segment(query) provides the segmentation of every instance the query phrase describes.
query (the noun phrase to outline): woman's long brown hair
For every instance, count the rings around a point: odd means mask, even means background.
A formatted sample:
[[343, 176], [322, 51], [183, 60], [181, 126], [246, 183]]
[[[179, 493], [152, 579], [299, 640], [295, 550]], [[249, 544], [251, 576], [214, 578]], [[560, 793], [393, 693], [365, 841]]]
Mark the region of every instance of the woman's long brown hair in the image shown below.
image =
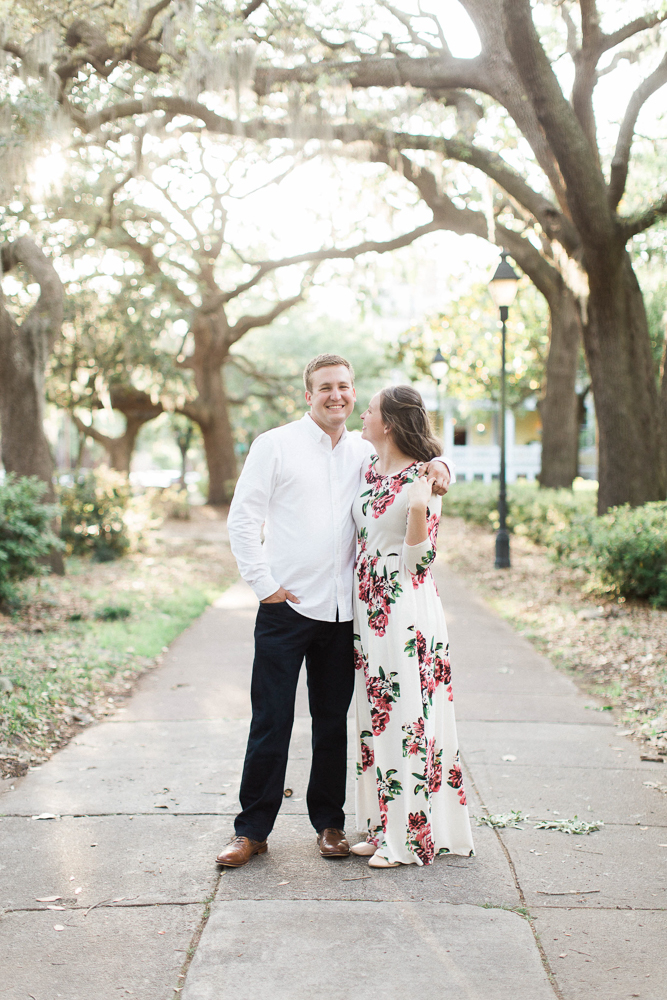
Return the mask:
[[434, 437], [429, 418], [421, 395], [411, 386], [400, 385], [384, 388], [380, 394], [380, 411], [383, 422], [391, 428], [395, 445], [405, 454], [419, 461], [427, 462], [442, 454], [442, 444]]

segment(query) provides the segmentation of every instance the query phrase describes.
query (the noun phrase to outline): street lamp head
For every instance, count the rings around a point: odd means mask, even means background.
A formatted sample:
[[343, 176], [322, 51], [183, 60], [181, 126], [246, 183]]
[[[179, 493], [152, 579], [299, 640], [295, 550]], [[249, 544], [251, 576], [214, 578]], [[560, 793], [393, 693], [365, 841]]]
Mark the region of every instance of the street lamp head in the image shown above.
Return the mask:
[[501, 254], [501, 260], [492, 279], [489, 283], [489, 290], [496, 307], [500, 309], [511, 306], [516, 296], [519, 277], [507, 260], [507, 253], [504, 249]]
[[430, 370], [433, 378], [439, 383], [446, 377], [449, 369], [449, 365], [442, 354], [440, 348], [438, 348], [430, 364]]

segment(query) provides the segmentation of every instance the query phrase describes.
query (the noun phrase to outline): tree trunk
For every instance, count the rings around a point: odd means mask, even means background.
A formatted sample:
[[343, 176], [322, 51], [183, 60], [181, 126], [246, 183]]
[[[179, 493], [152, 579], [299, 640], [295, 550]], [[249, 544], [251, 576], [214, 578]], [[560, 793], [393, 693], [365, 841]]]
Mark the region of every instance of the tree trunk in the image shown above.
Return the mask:
[[624, 248], [616, 261], [606, 254], [587, 262], [589, 281], [588, 321], [584, 329], [584, 341], [595, 402], [599, 436], [599, 478], [598, 511], [602, 513], [611, 507], [628, 503], [634, 506], [665, 499], [666, 483], [664, 432], [643, 298], [627, 253]]
[[[44, 380], [46, 367], [53, 344], [62, 326], [64, 294], [61, 283], [51, 263], [27, 236], [2, 247], [2, 266], [5, 271], [17, 264], [22, 264], [31, 276], [40, 283], [41, 296], [21, 326], [17, 324], [0, 299], [0, 417], [2, 462], [6, 471], [21, 476], [37, 476], [48, 485], [43, 501], [51, 503], [56, 500], [53, 482], [54, 462], [43, 427], [45, 403]], [[54, 551], [49, 558], [50, 569], [59, 574], [65, 573], [62, 554]]]
[[129, 476], [131, 462], [139, 431], [144, 424], [160, 415], [164, 411], [161, 402], [153, 403], [149, 395], [143, 391], [124, 387], [114, 387], [111, 391], [110, 396], [112, 407], [123, 414], [126, 420], [125, 432], [116, 439], [104, 434], [92, 426], [86, 425], [73, 413], [72, 418], [80, 431], [102, 445], [107, 452], [110, 467]]
[[199, 425], [202, 434], [209, 478], [208, 504], [217, 505], [229, 502], [237, 474], [237, 467], [233, 435], [223, 375], [221, 366], [206, 367], [192, 364], [195, 380], [199, 395], [198, 401], [184, 406], [182, 412]]
[[660, 396], [663, 432], [663, 449], [665, 465], [667, 466], [667, 331], [666, 329], [664, 339], [663, 354], [660, 373], [660, 380], [661, 392]]
[[94, 440], [103, 446], [107, 454], [109, 467], [119, 472], [129, 475], [132, 457], [138, 433], [145, 420], [134, 418], [127, 418], [127, 424], [125, 432], [121, 436], [114, 438], [104, 434], [91, 426], [84, 424], [76, 414], [72, 414], [72, 418], [81, 434]]
[[548, 301], [550, 313], [550, 342], [546, 368], [546, 393], [540, 404], [540, 413], [543, 427], [542, 438], [541, 470], [538, 479], [542, 488], [571, 488], [573, 480], [577, 473], [579, 436], [578, 403], [576, 391], [576, 377], [579, 345], [581, 341], [581, 316], [576, 300], [565, 284], [561, 282], [558, 294], [550, 295]]
[[123, 435], [115, 439], [109, 437], [106, 447], [109, 457], [111, 468], [124, 474], [129, 475], [132, 458], [138, 434], [146, 419], [128, 417], [126, 429]]
[[[591, 390], [590, 382], [581, 392], [577, 393], [577, 418], [578, 432], [580, 436], [586, 425], [587, 419], [587, 412], [585, 403], [587, 395]], [[577, 455], [577, 477], [581, 474], [579, 462], [579, 452]]]

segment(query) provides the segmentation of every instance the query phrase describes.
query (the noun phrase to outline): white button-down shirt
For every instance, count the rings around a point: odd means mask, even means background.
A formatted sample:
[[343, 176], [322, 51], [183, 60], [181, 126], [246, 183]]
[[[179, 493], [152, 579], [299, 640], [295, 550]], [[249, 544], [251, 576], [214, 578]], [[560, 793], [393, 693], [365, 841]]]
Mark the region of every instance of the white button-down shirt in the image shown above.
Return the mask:
[[[357, 433], [344, 430], [335, 447], [328, 436], [306, 412], [302, 419], [261, 434], [253, 442], [236, 487], [228, 518], [230, 544], [242, 577], [252, 588], [260, 601], [274, 593], [282, 586], [299, 598], [300, 604], [289, 603], [294, 610], [308, 618], [324, 621], [353, 620], [352, 595], [356, 532], [351, 508], [372, 453], [371, 445]], [[260, 541], [263, 524], [265, 541]]]

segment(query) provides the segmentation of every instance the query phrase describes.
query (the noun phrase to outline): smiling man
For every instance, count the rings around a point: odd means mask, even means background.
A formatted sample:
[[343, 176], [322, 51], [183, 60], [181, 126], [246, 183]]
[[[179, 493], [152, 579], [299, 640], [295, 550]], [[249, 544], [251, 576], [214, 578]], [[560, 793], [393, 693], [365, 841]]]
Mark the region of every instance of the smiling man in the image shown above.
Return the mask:
[[[299, 671], [305, 657], [312, 728], [312, 761], [307, 797], [308, 814], [317, 833], [320, 852], [325, 857], [346, 857], [350, 850], [343, 830], [346, 775], [346, 718], [354, 687], [352, 591], [356, 533], [351, 509], [371, 453], [369, 443], [344, 428], [356, 400], [353, 366], [339, 355], [323, 354], [312, 360], [304, 369], [305, 398], [310, 409], [302, 419], [264, 433], [253, 442], [235, 491], [228, 519], [230, 543], [241, 574], [260, 600], [255, 629], [255, 653], [251, 686], [252, 718], [240, 790], [241, 811], [234, 822], [236, 835], [217, 857], [218, 864], [236, 867], [267, 850], [267, 840], [281, 805]], [[436, 476], [436, 491], [445, 494], [450, 478], [446, 465], [436, 463], [430, 471]]]

